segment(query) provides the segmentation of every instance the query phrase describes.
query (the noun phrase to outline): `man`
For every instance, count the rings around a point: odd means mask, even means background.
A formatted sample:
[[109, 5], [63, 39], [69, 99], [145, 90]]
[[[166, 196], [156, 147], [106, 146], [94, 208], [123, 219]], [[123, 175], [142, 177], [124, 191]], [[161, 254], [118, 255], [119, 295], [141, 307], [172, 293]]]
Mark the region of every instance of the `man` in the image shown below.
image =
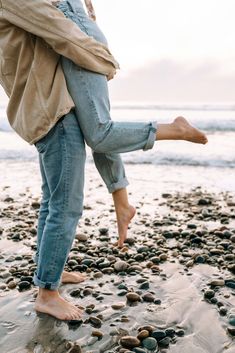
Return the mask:
[[[40, 141], [38, 148], [41, 162], [43, 157], [50, 164], [45, 172], [40, 162], [42, 176], [46, 173], [45, 177], [48, 183], [42, 185], [43, 193], [48, 196], [49, 214], [43, 218], [44, 203], [40, 207], [47, 237], [43, 237], [41, 246], [45, 248], [38, 262], [44, 262], [43, 273], [35, 272], [34, 283], [40, 287], [35, 307], [39, 311], [48, 313], [60, 319], [70, 320], [81, 317], [81, 310], [65, 300], [58, 294], [58, 287], [60, 283], [60, 271], [63, 267], [67, 258], [69, 247], [72, 243], [77, 223], [82, 211], [77, 205], [81, 205], [84, 163], [85, 159], [85, 153], [83, 137], [72, 109], [74, 104], [67, 90], [65, 79], [59, 62], [60, 54], [70, 59], [76, 64], [88, 70], [97, 72], [105, 75], [111, 80], [119, 66], [106, 46], [85, 35], [73, 22], [68, 19], [47, 0], [0, 0], [0, 82], [9, 98], [7, 113], [10, 125], [24, 140], [31, 144], [36, 144]], [[63, 282], [71, 281], [69, 274], [63, 273]], [[62, 246], [67, 242], [66, 249]]]

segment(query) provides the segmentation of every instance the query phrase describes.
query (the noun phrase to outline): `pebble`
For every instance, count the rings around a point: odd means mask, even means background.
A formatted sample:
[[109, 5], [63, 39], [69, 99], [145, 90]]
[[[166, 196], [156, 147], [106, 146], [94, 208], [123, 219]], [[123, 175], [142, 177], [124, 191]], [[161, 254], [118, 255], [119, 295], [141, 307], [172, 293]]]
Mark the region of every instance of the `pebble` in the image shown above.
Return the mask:
[[78, 234], [76, 235], [76, 239], [77, 239], [82, 242], [86, 242], [88, 240], [88, 236], [85, 234]]
[[206, 290], [204, 294], [204, 298], [209, 299], [213, 298], [215, 294], [216, 293], [212, 290]]
[[138, 339], [141, 340], [145, 339], [145, 338], [149, 337], [149, 331], [147, 330], [143, 330], [139, 332], [137, 336]]
[[115, 262], [114, 267], [115, 270], [119, 272], [122, 271], [126, 271], [126, 270], [129, 266], [129, 264], [125, 261], [120, 260], [120, 261]]
[[26, 290], [31, 288], [31, 283], [27, 281], [23, 281], [18, 283], [19, 290]]
[[101, 338], [103, 337], [103, 332], [102, 332], [98, 330], [93, 330], [95, 331], [92, 331], [91, 335], [96, 337]]
[[156, 330], [152, 332], [151, 335], [153, 337], [158, 341], [166, 337], [166, 333], [164, 331], [160, 330]]
[[125, 308], [125, 303], [116, 303], [111, 305], [112, 309], [117, 310], [119, 310], [123, 308], [124, 306]]
[[89, 322], [90, 322], [92, 326], [99, 328], [102, 326], [102, 322], [101, 319], [97, 318], [99, 317], [90, 316], [89, 318]]
[[212, 286], [224, 286], [225, 285], [225, 281], [224, 280], [216, 279], [214, 280], [212, 280], [209, 284]]
[[170, 338], [168, 337], [166, 337], [158, 341], [159, 346], [162, 347], [167, 348], [169, 346], [170, 342]]
[[151, 337], [149, 337], [145, 338], [142, 342], [142, 344], [146, 349], [151, 350], [156, 349], [158, 347], [157, 340], [155, 338]]
[[150, 302], [148, 303], [153, 302], [154, 302], [155, 298], [154, 298], [153, 294], [149, 293], [147, 293], [142, 296], [142, 297], [145, 302]]
[[121, 343], [122, 347], [127, 348], [132, 348], [140, 346], [140, 340], [137, 338], [133, 336], [123, 336], [120, 340], [120, 345]]
[[128, 301], [133, 302], [141, 301], [140, 300], [140, 295], [134, 292], [130, 292], [128, 293], [127, 293], [126, 297]]
[[235, 336], [235, 327], [228, 327], [227, 330], [230, 335]]
[[12, 289], [16, 288], [17, 285], [15, 281], [13, 280], [8, 283], [8, 288], [10, 289]]

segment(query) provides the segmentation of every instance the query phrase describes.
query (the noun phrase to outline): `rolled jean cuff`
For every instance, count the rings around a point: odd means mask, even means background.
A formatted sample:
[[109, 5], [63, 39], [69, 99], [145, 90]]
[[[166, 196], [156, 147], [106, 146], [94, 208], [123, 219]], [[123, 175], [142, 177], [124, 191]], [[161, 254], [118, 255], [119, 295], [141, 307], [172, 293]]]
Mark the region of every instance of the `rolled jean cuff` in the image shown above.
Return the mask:
[[143, 149], [145, 151], [153, 148], [154, 144], [156, 140], [157, 125], [157, 121], [155, 121], [150, 123], [151, 125], [150, 127], [148, 139], [146, 144]]
[[41, 288], [52, 290], [57, 290], [59, 287], [61, 282], [60, 278], [58, 281], [54, 282], [45, 282], [40, 280], [37, 276], [36, 272], [34, 272], [33, 281], [36, 287], [37, 286]]
[[108, 186], [107, 186], [109, 193], [112, 193], [120, 189], [126, 188], [129, 184], [128, 180], [125, 178], [124, 178], [119, 181], [115, 183], [111, 184]]

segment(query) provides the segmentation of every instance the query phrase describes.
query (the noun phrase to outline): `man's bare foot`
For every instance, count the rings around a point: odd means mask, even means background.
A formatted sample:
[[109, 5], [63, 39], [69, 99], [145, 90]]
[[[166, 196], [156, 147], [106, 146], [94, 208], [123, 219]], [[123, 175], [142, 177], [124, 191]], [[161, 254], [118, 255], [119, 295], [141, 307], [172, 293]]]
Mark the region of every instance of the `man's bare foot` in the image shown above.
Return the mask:
[[58, 319], [63, 320], [76, 320], [81, 319], [82, 315], [82, 310], [76, 306], [62, 298], [57, 290], [51, 290], [39, 288], [39, 292], [35, 302], [35, 311], [48, 314]]
[[121, 208], [116, 211], [117, 216], [117, 220], [118, 228], [119, 239], [117, 243], [114, 244], [117, 245], [119, 246], [117, 247], [123, 247], [125, 241], [127, 237], [127, 234], [128, 226], [131, 220], [134, 216], [136, 212], [136, 210], [133, 206], [129, 205], [128, 208]]
[[195, 128], [191, 125], [189, 123], [185, 118], [181, 117], [177, 117], [172, 124], [175, 128], [179, 135], [184, 140], [192, 142], [201, 144], [205, 144], [208, 142], [207, 138], [205, 134], [199, 130]]
[[80, 283], [86, 280], [87, 276], [85, 274], [77, 272], [71, 272], [63, 271], [61, 279], [61, 282], [65, 284], [66, 283]]

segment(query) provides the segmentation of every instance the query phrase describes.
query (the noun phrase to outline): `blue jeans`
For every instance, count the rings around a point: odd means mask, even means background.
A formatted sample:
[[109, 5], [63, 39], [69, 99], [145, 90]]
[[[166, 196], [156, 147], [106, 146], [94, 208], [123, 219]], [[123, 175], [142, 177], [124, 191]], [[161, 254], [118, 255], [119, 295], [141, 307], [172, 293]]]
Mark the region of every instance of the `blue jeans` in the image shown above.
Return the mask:
[[[153, 147], [156, 134], [156, 122], [145, 123], [127, 122], [113, 122], [110, 117], [110, 107], [107, 83], [107, 78], [103, 75], [88, 71], [74, 65], [72, 61], [62, 57], [61, 60], [69, 91], [77, 108], [64, 117], [51, 129], [47, 135], [35, 144], [39, 154], [40, 169], [42, 177], [42, 199], [39, 214], [37, 237], [37, 251], [34, 259], [37, 265], [37, 269], [34, 274], [34, 284], [40, 287], [54, 290], [58, 289], [62, 272], [74, 239], [77, 224], [82, 214], [83, 204], [84, 170], [85, 154], [84, 137], [88, 145], [92, 148], [95, 164], [109, 191], [112, 192], [128, 185], [123, 164], [119, 153], [127, 152], [141, 149], [146, 150]], [[79, 25], [82, 30], [107, 45], [106, 39], [95, 23], [87, 17], [80, 0], [71, 0], [58, 5], [64, 14]]]

